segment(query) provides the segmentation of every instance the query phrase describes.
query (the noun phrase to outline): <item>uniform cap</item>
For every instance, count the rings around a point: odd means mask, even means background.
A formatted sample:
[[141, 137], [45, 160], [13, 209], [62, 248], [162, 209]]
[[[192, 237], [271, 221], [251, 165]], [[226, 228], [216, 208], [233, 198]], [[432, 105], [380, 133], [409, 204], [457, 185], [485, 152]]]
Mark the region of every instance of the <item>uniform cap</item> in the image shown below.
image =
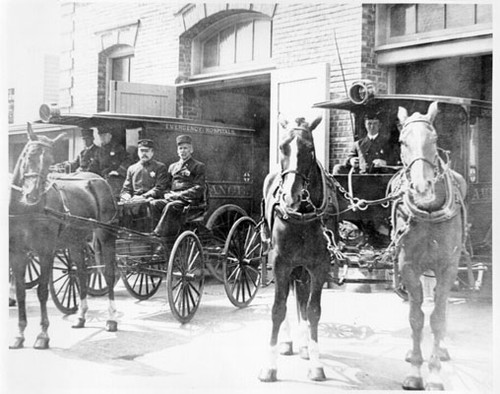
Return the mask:
[[81, 137], [84, 138], [94, 138], [94, 130], [92, 129], [82, 129], [81, 132]]
[[364, 119], [367, 120], [377, 120], [381, 121], [381, 113], [376, 111], [367, 111], [364, 116]]
[[176, 139], [177, 145], [186, 144], [192, 144], [192, 140], [190, 136], [188, 135], [179, 135]]
[[154, 148], [154, 142], [152, 140], [148, 139], [142, 139], [138, 141], [138, 147]]
[[105, 128], [99, 128], [98, 127], [97, 132], [100, 136], [102, 134], [111, 133], [110, 131]]

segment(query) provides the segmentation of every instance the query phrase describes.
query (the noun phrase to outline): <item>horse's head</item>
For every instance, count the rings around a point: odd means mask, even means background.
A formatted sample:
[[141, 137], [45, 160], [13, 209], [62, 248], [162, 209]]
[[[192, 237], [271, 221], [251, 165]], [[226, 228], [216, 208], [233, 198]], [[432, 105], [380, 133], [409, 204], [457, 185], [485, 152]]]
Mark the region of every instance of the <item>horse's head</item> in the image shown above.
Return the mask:
[[44, 192], [50, 165], [54, 162], [52, 151], [54, 144], [65, 135], [60, 133], [54, 140], [44, 136], [36, 136], [30, 123], [28, 123], [28, 141], [17, 163], [14, 171], [12, 185], [22, 193], [21, 202], [28, 205], [33, 205], [39, 202]]
[[287, 210], [296, 212], [300, 209], [301, 203], [307, 200], [309, 196], [308, 186], [312, 170], [315, 169], [316, 159], [312, 132], [321, 121], [322, 117], [318, 117], [309, 124], [304, 118], [297, 118], [295, 121], [296, 125], [289, 127], [289, 123], [285, 120], [279, 121], [284, 133], [279, 145], [280, 153], [282, 202]]
[[432, 200], [434, 197], [434, 186], [439, 168], [439, 160], [437, 144], [437, 134], [434, 128], [433, 123], [438, 111], [438, 106], [437, 102], [433, 102], [429, 107], [427, 114], [414, 113], [409, 117], [405, 108], [399, 106], [398, 117], [403, 129], [400, 134], [401, 154], [401, 159], [406, 171], [406, 175], [410, 182], [410, 190], [417, 196], [419, 201], [423, 202]]

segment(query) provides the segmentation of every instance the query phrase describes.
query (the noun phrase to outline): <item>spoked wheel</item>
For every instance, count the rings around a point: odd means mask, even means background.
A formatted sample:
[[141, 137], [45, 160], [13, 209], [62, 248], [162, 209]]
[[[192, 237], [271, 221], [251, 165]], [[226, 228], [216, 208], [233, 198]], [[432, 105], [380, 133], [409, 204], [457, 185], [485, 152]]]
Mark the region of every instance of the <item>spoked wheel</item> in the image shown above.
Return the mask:
[[40, 273], [40, 264], [38, 255], [32, 251], [27, 251], [27, 262], [25, 274], [25, 285], [26, 289], [30, 289], [34, 287], [38, 284]]
[[54, 259], [49, 288], [52, 299], [57, 308], [64, 314], [72, 314], [76, 312], [78, 308], [78, 302], [80, 298], [80, 289], [77, 277], [77, 269], [75, 264], [73, 264], [69, 249], [61, 249], [56, 252]]
[[131, 259], [132, 260], [127, 260], [126, 264], [121, 265], [121, 276], [124, 284], [129, 293], [137, 299], [140, 300], [145, 300], [150, 298], [159, 291], [164, 274], [163, 274], [165, 267], [163, 259], [157, 262], [153, 261], [139, 261]]
[[193, 317], [199, 306], [203, 293], [204, 283], [205, 279], [204, 274], [204, 262], [202, 246], [196, 234], [191, 231], [184, 231], [175, 242], [169, 259], [167, 277], [167, 293], [169, 305], [172, 312], [176, 319], [183, 324], [189, 322]]
[[246, 307], [254, 298], [257, 292], [261, 282], [262, 250], [262, 245], [259, 231], [254, 220], [248, 217], [242, 217], [235, 222], [227, 238], [224, 253], [226, 257], [223, 264], [224, 286], [227, 295], [232, 304], [238, 307]]
[[[228, 235], [235, 221], [240, 218], [247, 215], [244, 209], [236, 205], [228, 204], [220, 207], [214, 211], [208, 220], [206, 226], [208, 230], [210, 230], [214, 244], [214, 248], [218, 248], [222, 252]], [[223, 259], [215, 259], [207, 262], [207, 268], [214, 277], [222, 283], [224, 282], [224, 278], [222, 270]]]

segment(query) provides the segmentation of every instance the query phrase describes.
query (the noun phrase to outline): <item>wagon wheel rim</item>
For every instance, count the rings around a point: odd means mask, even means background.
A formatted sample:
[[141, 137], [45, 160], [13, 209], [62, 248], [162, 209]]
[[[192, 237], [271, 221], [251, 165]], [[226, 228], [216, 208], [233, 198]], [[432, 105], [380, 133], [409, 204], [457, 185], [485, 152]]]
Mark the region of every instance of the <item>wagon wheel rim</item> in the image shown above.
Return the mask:
[[261, 267], [263, 263], [262, 249], [262, 245], [259, 232], [254, 221], [248, 217], [244, 217], [236, 221], [229, 233], [224, 252], [226, 258], [223, 265], [224, 283], [226, 294], [231, 303], [240, 308], [248, 306], [253, 300], [257, 293], [261, 283]]
[[203, 293], [205, 279], [204, 272], [204, 263], [203, 250], [200, 242], [197, 236], [191, 231], [184, 231], [177, 239], [172, 249], [169, 260], [167, 278], [167, 295], [170, 308], [172, 313], [177, 320], [184, 324], [190, 321], [194, 316], [200, 304]]
[[68, 249], [57, 250], [54, 259], [53, 267], [51, 273], [51, 277], [49, 289], [53, 302], [60, 311], [65, 314], [74, 314], [78, 309], [78, 301], [80, 297], [80, 287], [76, 273], [76, 266], [73, 264], [71, 256]]
[[[215, 248], [221, 251], [223, 250], [228, 235], [234, 223], [240, 218], [247, 215], [245, 211], [239, 206], [231, 204], [220, 206], [210, 217], [206, 226], [211, 232], [211, 239]], [[223, 260], [219, 258], [207, 261], [207, 268], [212, 276], [222, 283], [224, 282], [223, 265]]]
[[150, 298], [157, 293], [161, 285], [163, 279], [163, 275], [157, 272], [164, 270], [164, 261], [160, 262], [148, 262], [145, 264], [141, 262], [128, 262], [120, 266], [120, 272], [124, 285], [129, 293], [138, 300], [145, 300]]

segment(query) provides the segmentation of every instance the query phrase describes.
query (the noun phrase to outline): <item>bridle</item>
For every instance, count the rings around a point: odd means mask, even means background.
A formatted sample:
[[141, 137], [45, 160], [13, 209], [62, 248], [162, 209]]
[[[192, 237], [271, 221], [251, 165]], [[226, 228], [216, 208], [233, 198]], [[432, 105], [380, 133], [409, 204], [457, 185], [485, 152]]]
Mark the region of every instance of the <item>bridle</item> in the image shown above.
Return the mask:
[[[460, 209], [465, 210], [463, 199], [456, 183], [453, 178], [449, 164], [449, 152], [438, 147], [433, 161], [423, 157], [418, 157], [414, 159], [408, 164], [403, 163], [403, 168], [400, 173], [396, 175], [390, 184], [399, 184], [404, 190], [401, 199], [401, 204], [393, 204], [393, 219], [395, 214], [395, 208], [399, 206], [406, 213], [408, 225], [411, 220], [430, 222], [442, 222], [450, 219], [457, 214]], [[429, 165], [434, 171], [434, 176], [431, 180], [432, 185], [441, 180], [445, 181], [446, 193], [447, 198], [440, 209], [430, 212], [421, 209], [411, 200], [410, 196], [414, 190], [412, 184], [410, 174], [411, 167], [418, 161], [422, 161]], [[401, 134], [400, 141], [404, 139], [406, 127], [410, 124], [418, 122], [426, 123], [435, 134], [434, 126], [426, 119], [419, 118], [404, 123]], [[443, 153], [445, 157], [444, 159], [440, 156], [439, 152]]]
[[[22, 174], [18, 181], [21, 185], [14, 184], [14, 182], [11, 183], [11, 189], [24, 195], [24, 190], [22, 185], [26, 179], [35, 178], [35, 184], [34, 189], [39, 190], [44, 184], [44, 189], [39, 193], [37, 199], [33, 202], [29, 202], [26, 198], [23, 204], [29, 206], [34, 206], [40, 203], [43, 198], [51, 187], [54, 182], [48, 182], [47, 175], [42, 172], [44, 171], [34, 172], [26, 172], [22, 171]], [[41, 164], [43, 161], [47, 149], [52, 150], [52, 144], [37, 140], [28, 142], [28, 143], [23, 151], [19, 160], [24, 162], [23, 169], [24, 171], [25, 163], [27, 159], [29, 148], [33, 146], [40, 146], [43, 148], [39, 158]], [[43, 165], [40, 165], [40, 169], [42, 169]]]
[[[325, 172], [319, 161], [317, 159], [315, 153], [314, 142], [312, 141], [311, 153], [312, 157], [311, 163], [306, 173], [293, 169], [288, 169], [280, 172], [280, 181], [278, 187], [278, 203], [277, 208], [281, 218], [284, 220], [292, 219], [304, 223], [320, 218], [325, 214], [328, 204], [326, 178]], [[294, 174], [302, 178], [303, 182], [302, 190], [300, 192], [301, 203], [304, 203], [312, 209], [310, 212], [303, 212], [291, 211], [284, 202], [283, 185], [285, 179], [289, 174]], [[321, 174], [323, 190], [323, 196], [321, 205], [318, 208], [311, 199], [311, 194], [309, 190], [311, 174], [316, 164]], [[297, 130], [310, 132], [309, 129], [302, 127], [297, 127], [290, 130], [290, 132]]]
[[[442, 178], [445, 172], [449, 170], [449, 152], [437, 147], [436, 156], [431, 160], [423, 156], [415, 157], [409, 164], [403, 163], [403, 173], [411, 191], [413, 189], [410, 172], [414, 164], [421, 161], [431, 167], [434, 173], [434, 177], [430, 180], [433, 185]], [[418, 118], [405, 122], [401, 132], [400, 141], [403, 141], [405, 137], [409, 132], [407, 126], [414, 123], [425, 123], [431, 130], [436, 137], [436, 132], [432, 124], [428, 119]], [[439, 153], [440, 151], [445, 154], [446, 160], [440, 157]]]

